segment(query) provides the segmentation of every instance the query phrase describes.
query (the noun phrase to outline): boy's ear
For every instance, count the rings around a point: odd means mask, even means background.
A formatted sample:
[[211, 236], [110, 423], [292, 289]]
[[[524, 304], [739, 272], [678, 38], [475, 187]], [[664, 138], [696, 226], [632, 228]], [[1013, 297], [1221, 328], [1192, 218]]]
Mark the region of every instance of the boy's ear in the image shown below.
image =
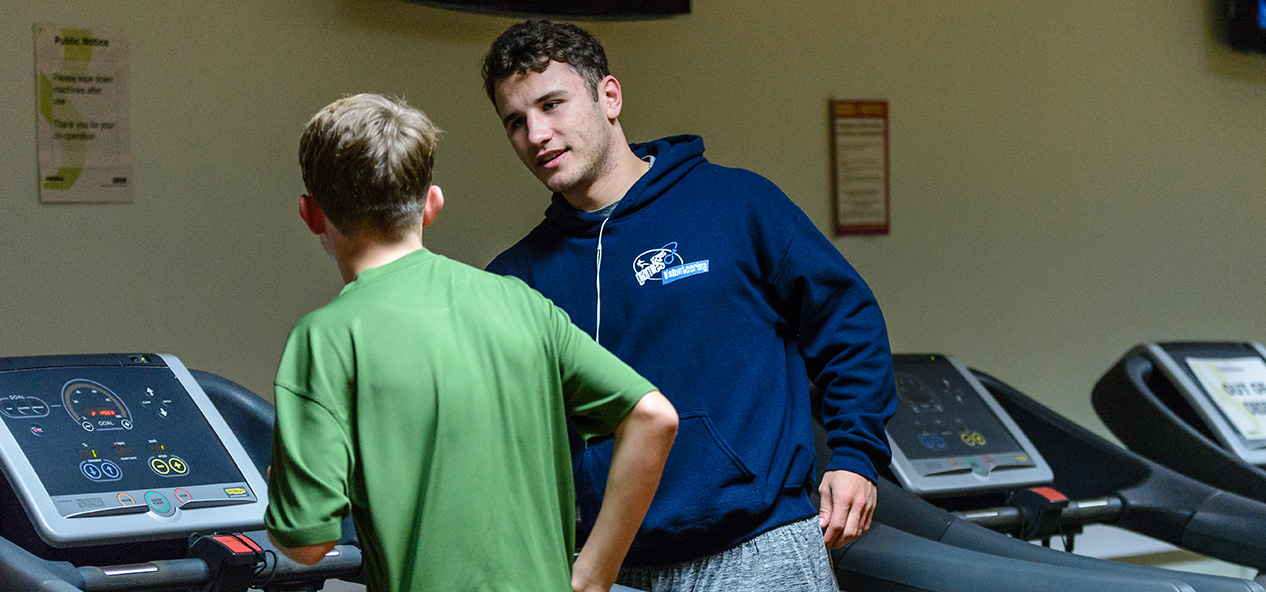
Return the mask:
[[309, 195], [305, 194], [300, 196], [299, 207], [299, 212], [300, 216], [313, 234], [320, 235], [325, 234], [326, 230], [326, 218], [323, 211], [314, 198]]
[[422, 225], [425, 227], [431, 225], [438, 215], [444, 204], [444, 199], [441, 188], [436, 185], [431, 185], [428, 190], [426, 204], [424, 208]]

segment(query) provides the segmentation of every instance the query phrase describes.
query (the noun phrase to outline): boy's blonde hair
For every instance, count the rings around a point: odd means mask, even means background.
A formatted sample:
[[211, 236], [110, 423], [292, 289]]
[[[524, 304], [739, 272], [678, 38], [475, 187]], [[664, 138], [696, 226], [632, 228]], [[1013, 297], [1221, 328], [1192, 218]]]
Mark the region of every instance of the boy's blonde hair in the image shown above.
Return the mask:
[[337, 229], [346, 236], [370, 232], [395, 240], [420, 223], [431, 178], [435, 148], [440, 130], [421, 112], [408, 106], [403, 100], [367, 93], [343, 98], [325, 107], [310, 120], [301, 138], [299, 157], [305, 187]]

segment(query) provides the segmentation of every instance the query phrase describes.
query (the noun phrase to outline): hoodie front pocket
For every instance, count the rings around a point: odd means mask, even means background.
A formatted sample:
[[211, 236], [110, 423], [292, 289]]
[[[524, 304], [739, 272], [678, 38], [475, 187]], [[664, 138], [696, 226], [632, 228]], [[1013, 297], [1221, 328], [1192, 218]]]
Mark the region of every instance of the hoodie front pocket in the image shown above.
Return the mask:
[[[726, 442], [706, 412], [688, 412], [679, 415], [678, 434], [666, 463], [659, 487], [642, 526], [643, 531], [667, 531], [680, 532], [707, 529], [724, 517], [736, 514], [751, 515], [761, 511], [765, 505], [760, 490], [755, 484], [757, 476], [744, 462], [735, 449]], [[598, 502], [605, 488], [613, 450], [612, 441], [607, 441], [598, 446], [586, 447], [578, 487], [578, 498], [585, 526], [591, 527], [598, 511]]]

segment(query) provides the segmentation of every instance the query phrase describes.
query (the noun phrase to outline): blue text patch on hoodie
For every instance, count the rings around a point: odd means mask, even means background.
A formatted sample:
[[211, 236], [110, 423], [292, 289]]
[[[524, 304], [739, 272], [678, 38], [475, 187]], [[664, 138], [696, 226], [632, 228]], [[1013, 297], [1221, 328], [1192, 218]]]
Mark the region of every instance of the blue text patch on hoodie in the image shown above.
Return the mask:
[[678, 242], [671, 242], [661, 247], [645, 251], [636, 257], [633, 264], [636, 279], [639, 285], [644, 285], [648, 281], [661, 281], [665, 284], [687, 277], [709, 271], [709, 260], [696, 261], [688, 263], [684, 262], [678, 252]]

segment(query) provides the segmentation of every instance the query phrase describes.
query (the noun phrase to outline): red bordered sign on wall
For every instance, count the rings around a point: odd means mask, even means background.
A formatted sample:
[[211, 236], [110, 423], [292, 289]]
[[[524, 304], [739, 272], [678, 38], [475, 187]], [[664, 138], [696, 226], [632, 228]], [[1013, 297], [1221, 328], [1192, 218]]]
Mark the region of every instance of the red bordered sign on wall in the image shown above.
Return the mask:
[[888, 104], [885, 100], [830, 100], [831, 143], [835, 226], [837, 236], [860, 235], [888, 235], [890, 227]]

